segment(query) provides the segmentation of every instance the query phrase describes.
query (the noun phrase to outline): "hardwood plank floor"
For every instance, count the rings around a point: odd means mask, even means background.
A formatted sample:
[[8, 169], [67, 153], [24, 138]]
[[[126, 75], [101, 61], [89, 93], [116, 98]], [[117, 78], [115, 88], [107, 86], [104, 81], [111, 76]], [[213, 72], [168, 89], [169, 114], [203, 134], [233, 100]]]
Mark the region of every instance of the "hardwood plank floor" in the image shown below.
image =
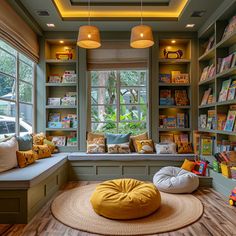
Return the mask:
[[[201, 188], [195, 192], [194, 195], [201, 200], [204, 206], [204, 213], [200, 220], [193, 224], [180, 230], [162, 234], [158, 234], [158, 236], [231, 236], [236, 235], [236, 207], [232, 207], [228, 205], [228, 199], [224, 198], [218, 193], [212, 189], [208, 188]], [[47, 203], [41, 210], [33, 219], [29, 224], [13, 224], [15, 225], [0, 224], [0, 235], [3, 236], [94, 236], [97, 234], [92, 234], [76, 230], [66, 226], [57, 221], [50, 213], [50, 205], [53, 199], [59, 194], [64, 191], [80, 186], [85, 185], [97, 182], [88, 182], [85, 181], [81, 182], [70, 182]]]

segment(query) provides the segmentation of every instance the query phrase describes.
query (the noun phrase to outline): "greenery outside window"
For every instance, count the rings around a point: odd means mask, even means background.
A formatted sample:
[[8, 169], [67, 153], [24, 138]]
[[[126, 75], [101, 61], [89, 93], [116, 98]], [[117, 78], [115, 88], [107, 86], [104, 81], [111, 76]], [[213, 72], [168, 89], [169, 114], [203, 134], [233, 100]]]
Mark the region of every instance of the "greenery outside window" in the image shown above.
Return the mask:
[[148, 104], [147, 93], [147, 70], [133, 69], [131, 70], [112, 70], [90, 71], [90, 75], [91, 113], [91, 130], [94, 132], [125, 133], [131, 132], [133, 134], [138, 134], [147, 131], [147, 108]]
[[35, 65], [33, 61], [29, 59], [22, 54], [17, 51], [12, 47], [4, 42], [5, 41], [0, 40], [0, 139], [6, 135], [13, 134], [22, 135], [26, 133], [31, 133], [33, 129], [34, 114], [33, 110], [34, 102], [34, 96], [33, 98], [34, 90], [34, 70]]

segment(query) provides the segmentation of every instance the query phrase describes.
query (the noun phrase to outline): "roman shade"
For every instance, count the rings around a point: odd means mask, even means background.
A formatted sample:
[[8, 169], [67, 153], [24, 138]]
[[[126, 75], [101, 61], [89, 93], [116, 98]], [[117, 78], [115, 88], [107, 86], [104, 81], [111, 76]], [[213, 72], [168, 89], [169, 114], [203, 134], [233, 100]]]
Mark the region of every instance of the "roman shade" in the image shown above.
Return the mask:
[[128, 41], [107, 41], [103, 42], [100, 48], [87, 51], [88, 64], [87, 66], [88, 70], [96, 70], [117, 69], [147, 68], [148, 64], [149, 53], [149, 49], [135, 49], [131, 48]]
[[39, 46], [37, 36], [36, 34], [27, 24], [12, 8], [7, 2], [6, 0], [1, 0], [0, 13], [0, 38], [2, 39], [33, 60], [33, 61], [38, 62], [39, 58]]

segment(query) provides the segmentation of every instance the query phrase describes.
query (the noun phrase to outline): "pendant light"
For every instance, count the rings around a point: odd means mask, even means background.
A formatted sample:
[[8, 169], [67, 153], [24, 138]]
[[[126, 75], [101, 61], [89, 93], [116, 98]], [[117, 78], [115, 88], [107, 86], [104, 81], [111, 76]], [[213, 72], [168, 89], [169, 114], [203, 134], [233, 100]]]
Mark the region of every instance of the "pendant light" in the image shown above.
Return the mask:
[[147, 48], [153, 46], [154, 42], [153, 38], [152, 29], [150, 26], [144, 25], [143, 24], [143, 17], [142, 12], [143, 14], [142, 4], [142, 0], [141, 1], [141, 24], [132, 28], [131, 33], [130, 46], [133, 48]]
[[80, 47], [88, 49], [92, 49], [99, 48], [101, 45], [100, 38], [100, 34], [99, 29], [95, 26], [90, 25], [90, 0], [88, 0], [88, 13], [89, 11], [88, 20], [88, 25], [81, 26], [79, 29], [78, 37], [77, 41], [77, 45]]

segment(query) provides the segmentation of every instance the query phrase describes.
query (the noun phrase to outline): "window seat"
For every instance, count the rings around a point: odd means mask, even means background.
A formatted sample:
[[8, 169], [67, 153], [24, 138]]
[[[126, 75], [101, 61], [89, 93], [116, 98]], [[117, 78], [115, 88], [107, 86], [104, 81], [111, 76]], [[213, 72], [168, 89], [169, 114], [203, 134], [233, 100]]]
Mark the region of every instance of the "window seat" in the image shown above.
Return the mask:
[[0, 173], [0, 223], [27, 223], [50, 198], [55, 192], [57, 192], [62, 185], [67, 182], [68, 170], [68, 153], [61, 153], [57, 154], [54, 154], [53, 157], [38, 160], [31, 165], [24, 168], [17, 168], [4, 172]]

